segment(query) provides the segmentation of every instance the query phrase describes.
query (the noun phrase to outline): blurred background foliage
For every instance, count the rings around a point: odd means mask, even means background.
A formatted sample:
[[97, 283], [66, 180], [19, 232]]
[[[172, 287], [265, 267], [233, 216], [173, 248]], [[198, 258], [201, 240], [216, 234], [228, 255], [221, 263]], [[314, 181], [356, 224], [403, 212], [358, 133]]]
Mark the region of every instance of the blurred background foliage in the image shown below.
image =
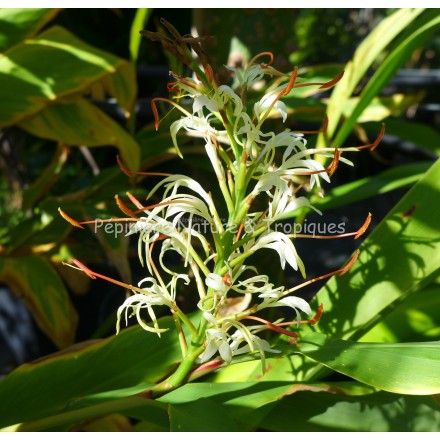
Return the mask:
[[[159, 132], [153, 129], [150, 99], [165, 95], [170, 70], [185, 74], [184, 67], [164, 53], [161, 46], [139, 38], [139, 29], [160, 29], [159, 17], [164, 17], [182, 32], [216, 37], [205, 47], [220, 83], [232, 81], [224, 65], [243, 66], [256, 52], [271, 51], [275, 54], [275, 67], [285, 71], [298, 64], [300, 77], [318, 81], [328, 80], [344, 69], [344, 80], [332, 91], [312, 94], [300, 88], [286, 98], [291, 130], [318, 130], [326, 113], [330, 121], [328, 134], [309, 136], [309, 145], [359, 145], [375, 138], [383, 121], [387, 131], [380, 148], [373, 153], [356, 155], [354, 168], [339, 169], [322, 200], [315, 194], [313, 200], [326, 216], [326, 221], [345, 222], [347, 229], [355, 230], [370, 210], [375, 228], [411, 186], [419, 182], [437, 159], [440, 149], [440, 43], [438, 10], [348, 9], [179, 9], [91, 9], [0, 9], [0, 279], [0, 374], [4, 375], [22, 363], [76, 343], [114, 334], [115, 311], [126, 293], [114, 286], [91, 280], [60, 264], [73, 256], [111, 276], [131, 283], [143, 277], [137, 261], [136, 246], [120, 233], [116, 238], [100, 229], [96, 234], [75, 230], [58, 215], [58, 206], [79, 220], [121, 216], [114, 202], [115, 193], [123, 197], [128, 189], [141, 198], [152, 184], [146, 179], [126, 177], [115, 164], [117, 153], [131, 170], [155, 170], [186, 173], [205, 183], [210, 181], [203, 147], [191, 138], [182, 138], [184, 163], [176, 156], [166, 129], [178, 115], [165, 109]], [[426, 292], [421, 301], [412, 299], [405, 307], [395, 309], [396, 303], [386, 321], [375, 327], [371, 317], [363, 317], [364, 333], [373, 328], [366, 340], [387, 341], [415, 340], [421, 335], [428, 340], [438, 339], [440, 326], [438, 274], [438, 228], [431, 225], [421, 239], [435, 242], [433, 253], [421, 258], [425, 268], [429, 258], [431, 263], [419, 288]], [[324, 246], [309, 241], [296, 244], [311, 277], [338, 268], [358, 245], [347, 241]], [[282, 271], [269, 260], [261, 261], [275, 283], [295, 283], [297, 274]], [[433, 206], [439, 200], [438, 185], [425, 179], [432, 187]], [[194, 301], [181, 293], [180, 300], [189, 310]], [[261, 426], [272, 429], [270, 418], [263, 416]], [[401, 289], [415, 289], [414, 277]], [[318, 289], [304, 293], [310, 300]], [[323, 329], [331, 333], [331, 324], [323, 323]], [[379, 249], [384, 239], [372, 240]], [[391, 247], [388, 258], [400, 249]], [[428, 178], [437, 179], [438, 171]]]

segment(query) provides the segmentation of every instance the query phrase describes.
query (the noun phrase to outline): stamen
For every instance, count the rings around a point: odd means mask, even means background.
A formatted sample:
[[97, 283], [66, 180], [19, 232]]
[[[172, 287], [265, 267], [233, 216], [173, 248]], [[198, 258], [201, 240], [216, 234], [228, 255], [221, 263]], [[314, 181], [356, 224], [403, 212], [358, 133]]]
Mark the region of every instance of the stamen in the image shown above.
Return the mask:
[[209, 65], [211, 64], [206, 64], [204, 67], [205, 72], [208, 78], [209, 83], [212, 84], [214, 80], [214, 74], [211, 66]]
[[127, 169], [119, 157], [119, 155], [117, 155], [117, 162], [121, 170], [128, 176], [136, 175], [155, 176], [161, 176], [168, 177], [172, 175], [173, 174], [168, 173], [156, 172], [134, 172]]
[[290, 331], [283, 328], [278, 325], [274, 324], [273, 323], [262, 318], [250, 315], [248, 315], [241, 319], [246, 319], [258, 321], [264, 323], [268, 328], [269, 329], [282, 334], [289, 336], [294, 339], [298, 339], [299, 335], [295, 332]]
[[153, 205], [147, 206], [143, 206], [141, 205], [139, 209], [133, 212], [134, 214], [138, 214], [144, 211], [153, 209], [157, 207], [166, 206], [168, 206], [174, 204], [186, 204], [191, 205], [191, 202], [186, 200], [181, 200], [177, 199], [179, 200], [173, 200], [165, 202], [161, 202]]
[[361, 251], [357, 250], [347, 265], [342, 268], [324, 275], [322, 275], [307, 281], [286, 291], [283, 292], [283, 296], [285, 296], [304, 287], [313, 283], [330, 277], [334, 275], [340, 274], [341, 276], [347, 272], [354, 264], [360, 252]]
[[119, 208], [123, 212], [128, 215], [134, 218], [137, 218], [135, 212], [131, 210], [127, 207], [125, 205], [117, 194], [115, 196], [116, 203]]
[[99, 278], [103, 279], [112, 283], [123, 287], [129, 290], [135, 291], [141, 293], [145, 293], [145, 290], [119, 281], [106, 276], [95, 272], [90, 269], [78, 260], [77, 259], [73, 259], [70, 261], [74, 264], [87, 275], [91, 278], [94, 279]]
[[330, 165], [330, 170], [329, 168], [328, 173], [329, 177], [331, 177], [334, 173], [338, 167], [339, 161], [341, 154], [341, 153], [336, 147], [335, 152], [335, 153], [332, 161]]
[[[295, 171], [295, 175], [307, 176], [312, 175], [320, 174], [325, 172], [331, 176], [333, 174], [337, 167], [339, 162], [340, 155], [340, 151], [337, 149], [335, 149], [335, 153], [332, 162], [325, 168], [321, 170], [305, 171]], [[292, 175], [289, 174], [283, 174], [284, 177], [288, 177]]]
[[[124, 221], [127, 222], [135, 222], [139, 220], [139, 219], [131, 217], [129, 218], [102, 219], [98, 219], [79, 222], [73, 219], [69, 216], [63, 211], [59, 207], [58, 209], [61, 215], [64, 219], [74, 226], [83, 229], [85, 228], [81, 225], [90, 224], [94, 224], [98, 222], [103, 223], [115, 223]], [[134, 212], [125, 207], [128, 212], [135, 214]], [[132, 215], [124, 211], [122, 211], [128, 215]], [[117, 201], [119, 207], [122, 209]]]
[[63, 211], [62, 211], [60, 207], [59, 206], [58, 210], [61, 216], [72, 225], [76, 227], [84, 229], [82, 225], [81, 227], [81, 223], [80, 223], [69, 216]]
[[292, 72], [289, 82], [287, 85], [287, 86], [284, 91], [283, 95], [286, 96], [288, 95], [294, 86], [297, 76], [298, 68], [299, 67], [295, 66], [293, 71]]
[[96, 277], [93, 272], [89, 269], [82, 263], [79, 260], [75, 259], [71, 259], [72, 263], [74, 264], [87, 275], [91, 278], [94, 279], [96, 279]]
[[322, 315], [323, 311], [323, 304], [320, 304], [317, 311], [315, 315], [312, 319], [307, 320], [295, 321], [278, 323], [277, 325], [281, 327], [282, 326], [305, 324], [315, 325], [320, 319]]
[[126, 193], [127, 195], [130, 200], [137, 208], [141, 209], [145, 208], [143, 206], [131, 193], [127, 192]]
[[344, 74], [344, 71], [341, 71], [336, 77], [329, 81], [324, 83], [320, 82], [310, 83], [304, 83], [298, 84], [293, 87], [298, 88], [313, 86], [320, 86], [319, 89], [324, 89], [329, 88], [336, 84], [336, 83], [340, 81]]
[[332, 235], [314, 235], [294, 233], [292, 234], [288, 234], [288, 237], [293, 238], [297, 238], [320, 239], [333, 239], [350, 237], [354, 237], [354, 239], [357, 239], [363, 235], [367, 229], [371, 221], [372, 216], [370, 212], [366, 218], [363, 225], [356, 231], [347, 233]]
[[359, 229], [356, 234], [354, 238], [355, 239], [356, 239], [363, 235], [367, 229], [370, 224], [372, 216], [372, 215], [373, 214], [369, 213], [363, 225]]
[[320, 88], [321, 89], [330, 88], [341, 80], [345, 72], [346, 71], [341, 71], [337, 76], [328, 82], [323, 84]]
[[381, 129], [378, 136], [374, 142], [370, 144], [365, 145], [358, 147], [356, 147], [357, 150], [368, 149], [370, 149], [370, 151], [374, 151], [377, 147], [381, 141], [384, 135], [385, 131], [385, 125], [383, 122], [381, 125]]
[[259, 122], [257, 127], [259, 128], [266, 119], [275, 105], [282, 97], [287, 95], [294, 87], [294, 86], [296, 80], [298, 68], [296, 67], [295, 67], [291, 75], [291, 77], [286, 87], [280, 91], [276, 97], [267, 109]]
[[273, 53], [269, 52], [261, 52], [255, 56], [249, 61], [248, 66], [250, 66], [255, 63], [257, 59], [263, 56], [269, 56], [270, 60], [268, 63], [261, 63], [261, 65], [264, 69], [265, 68], [271, 65], [272, 65], [273, 61], [274, 61], [274, 57]]
[[241, 234], [244, 228], [244, 224], [242, 222], [240, 225], [237, 233], [235, 239], [236, 243], [240, 238]]
[[171, 82], [167, 83], [167, 89], [169, 93], [178, 93], [180, 97], [181, 93], [181, 90], [177, 87], [174, 86], [179, 83], [177, 82]]
[[339, 276], [341, 276], [348, 272], [354, 264], [356, 261], [361, 251], [357, 250], [356, 251], [351, 259], [347, 265], [341, 270], [340, 271]]
[[157, 97], [152, 99], [151, 103], [151, 107], [154, 117], [155, 121], [155, 125], [156, 131], [159, 127], [159, 118], [158, 111], [156, 105], [156, 101], [166, 102], [167, 103], [171, 105], [172, 105], [179, 110], [184, 114], [189, 117], [193, 116], [186, 110], [182, 107], [176, 103], [166, 98]]

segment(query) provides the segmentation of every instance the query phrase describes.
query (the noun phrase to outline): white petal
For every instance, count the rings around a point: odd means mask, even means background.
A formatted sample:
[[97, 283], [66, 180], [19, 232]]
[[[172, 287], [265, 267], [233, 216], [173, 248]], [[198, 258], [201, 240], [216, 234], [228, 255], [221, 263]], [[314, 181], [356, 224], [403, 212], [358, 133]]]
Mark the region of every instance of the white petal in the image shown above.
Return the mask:
[[312, 311], [309, 305], [304, 299], [294, 296], [289, 296], [282, 298], [277, 302], [279, 303], [295, 309], [298, 309], [310, 316], [312, 315]]
[[218, 349], [220, 355], [225, 362], [229, 364], [231, 362], [232, 358], [232, 352], [229, 344], [225, 341], [221, 343]]

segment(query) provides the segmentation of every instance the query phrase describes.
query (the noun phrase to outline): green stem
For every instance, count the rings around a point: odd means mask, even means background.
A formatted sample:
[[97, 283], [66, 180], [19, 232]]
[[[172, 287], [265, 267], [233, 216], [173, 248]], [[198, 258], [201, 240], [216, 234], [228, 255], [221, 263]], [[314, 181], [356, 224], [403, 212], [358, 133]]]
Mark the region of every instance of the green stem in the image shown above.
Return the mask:
[[[240, 263], [245, 262], [243, 261], [254, 253], [254, 251], [249, 251], [242, 254], [229, 262], [229, 266], [232, 268], [236, 266]], [[229, 268], [225, 267], [221, 270], [220, 269], [219, 275], [222, 276], [226, 274]]]
[[197, 330], [193, 324], [185, 314], [175, 305], [176, 310], [175, 311], [182, 322], [186, 325], [193, 335], [193, 336], [198, 337], [199, 334], [198, 334]]
[[237, 249], [245, 244], [249, 241], [257, 237], [267, 230], [268, 230], [268, 227], [269, 226], [265, 225], [255, 230], [251, 234], [247, 235], [242, 239], [233, 244], [232, 248], [232, 252], [233, 251]]
[[191, 256], [205, 275], [208, 275], [210, 272], [209, 268], [208, 268], [197, 253], [192, 246], [189, 246], [189, 252]]
[[[157, 398], [175, 389], [183, 384], [192, 370], [193, 366], [197, 359], [200, 354], [204, 351], [204, 347], [200, 344], [195, 342], [199, 341], [200, 337], [198, 337], [193, 339], [190, 350], [187, 355], [182, 361], [177, 369], [173, 374], [163, 381], [155, 386], [151, 389], [152, 397]], [[203, 338], [205, 336], [203, 333]]]
[[228, 188], [226, 184], [225, 180], [219, 177], [218, 179], [220, 188], [222, 192], [224, 198], [229, 212], [232, 212], [234, 209], [234, 205]]
[[175, 323], [177, 332], [178, 334], [181, 351], [182, 353], [182, 357], [186, 357], [187, 353], [187, 344], [184, 332], [183, 331], [180, 320], [177, 313], [173, 313], [173, 319]]

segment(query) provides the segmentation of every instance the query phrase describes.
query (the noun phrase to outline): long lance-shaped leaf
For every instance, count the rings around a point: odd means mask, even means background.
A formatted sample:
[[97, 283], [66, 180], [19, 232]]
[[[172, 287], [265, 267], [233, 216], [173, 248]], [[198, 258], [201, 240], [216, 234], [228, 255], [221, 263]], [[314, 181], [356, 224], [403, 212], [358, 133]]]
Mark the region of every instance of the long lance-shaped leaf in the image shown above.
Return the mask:
[[379, 225], [362, 245], [360, 255], [350, 272], [341, 277], [333, 277], [317, 294], [317, 304], [323, 304], [325, 312], [317, 326], [321, 332], [338, 338], [357, 340], [376, 324], [380, 319], [411, 294], [419, 290], [438, 274], [440, 265], [440, 235], [438, 231], [438, 219], [440, 215], [440, 206], [438, 200], [440, 189], [440, 159], [426, 173], [422, 179], [413, 187]]
[[[78, 407], [77, 401], [87, 396], [108, 391], [138, 386], [143, 382], [143, 389], [147, 389], [149, 384], [157, 382], [165, 375], [169, 374], [181, 356], [178, 340], [174, 332], [165, 332], [160, 339], [155, 335], [147, 333], [139, 327], [132, 327], [117, 335], [98, 342], [90, 341], [71, 347], [67, 350], [29, 364], [22, 365], [0, 381], [0, 427], [7, 426], [49, 416], [64, 411], [69, 411]], [[171, 327], [173, 323], [172, 318], [165, 318], [161, 325]]]
[[[18, 44], [6, 51], [0, 58], [0, 77], [2, 85], [0, 89], [0, 128], [13, 125], [35, 114], [59, 100], [67, 97], [73, 98], [81, 94], [88, 94], [92, 88], [99, 85], [104, 92], [115, 97], [119, 104], [129, 112], [133, 104], [133, 98], [136, 93], [136, 84], [134, 70], [128, 67], [128, 62], [111, 54], [95, 48], [85, 43], [63, 28], [55, 26], [32, 38]], [[115, 76], [119, 78], [108, 79]]]
[[72, 344], [76, 333], [77, 316], [61, 279], [58, 274], [49, 262], [41, 256], [32, 255], [23, 257], [0, 259], [0, 282], [8, 284], [17, 296], [23, 298], [41, 330], [59, 347], [63, 348]]
[[368, 36], [363, 41], [356, 51], [352, 59], [345, 68], [345, 74], [341, 81], [335, 86], [327, 111], [329, 122], [327, 134], [330, 138], [334, 136], [340, 120], [345, 102], [348, 100], [361, 80], [373, 63], [399, 33], [410, 25], [412, 21], [423, 12], [423, 9], [402, 9], [395, 12], [390, 16], [382, 20]]
[[373, 99], [382, 89], [409, 57], [416, 48], [421, 46], [433, 33], [439, 30], [440, 26], [440, 16], [437, 9], [424, 15], [413, 24], [418, 27], [408, 36], [389, 54], [370, 80], [360, 95], [359, 101], [347, 118], [334, 139], [334, 145], [339, 145], [343, 143], [348, 136], [352, 128], [362, 113]]
[[366, 384], [386, 391], [403, 394], [426, 395], [440, 393], [440, 342], [400, 343], [391, 344], [383, 343], [358, 343], [350, 341], [336, 340], [319, 333], [311, 332], [302, 338], [299, 350], [306, 356], [332, 369]]
[[57, 15], [60, 9], [40, 8], [0, 8], [0, 52], [2, 52], [10, 47], [26, 38], [30, 38], [38, 32], [50, 21]]

